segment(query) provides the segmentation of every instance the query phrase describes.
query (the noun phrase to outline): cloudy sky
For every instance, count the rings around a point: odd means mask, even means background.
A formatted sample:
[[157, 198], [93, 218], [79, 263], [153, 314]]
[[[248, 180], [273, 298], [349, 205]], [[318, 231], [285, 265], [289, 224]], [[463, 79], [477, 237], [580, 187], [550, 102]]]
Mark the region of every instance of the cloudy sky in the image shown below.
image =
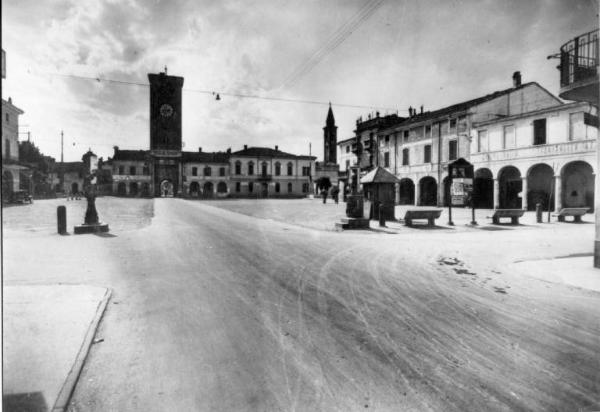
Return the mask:
[[[129, 149], [147, 149], [149, 144], [149, 93], [146, 74], [160, 72], [167, 65], [169, 74], [185, 77], [183, 100], [183, 138], [186, 150], [240, 150], [244, 144], [259, 146], [278, 146], [283, 150], [307, 155], [311, 142], [313, 154], [322, 157], [322, 132], [327, 112], [327, 102], [332, 102], [338, 128], [338, 141], [352, 136], [356, 118], [377, 110], [405, 114], [410, 105], [431, 110], [510, 87], [512, 72], [521, 70], [524, 82], [536, 81], [554, 93], [558, 93], [558, 61], [545, 59], [570, 38], [598, 27], [598, 0], [257, 0], [92, 0], [2, 0], [2, 47], [7, 53], [7, 78], [2, 81], [2, 98], [12, 97], [13, 103], [25, 111], [21, 123], [44, 153], [60, 159], [60, 130], [65, 132], [65, 160], [79, 160], [88, 147], [104, 158], [112, 155], [114, 145]], [[315, 102], [315, 104], [233, 97], [229, 94], [239, 94]], [[222, 92], [222, 100], [216, 101], [210, 91]]]

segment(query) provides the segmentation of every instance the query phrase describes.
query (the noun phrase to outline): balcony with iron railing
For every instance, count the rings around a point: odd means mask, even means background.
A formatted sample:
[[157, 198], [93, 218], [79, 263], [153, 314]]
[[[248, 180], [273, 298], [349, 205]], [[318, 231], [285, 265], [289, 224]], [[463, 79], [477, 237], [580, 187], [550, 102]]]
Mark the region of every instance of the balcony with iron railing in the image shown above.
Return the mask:
[[598, 105], [599, 95], [599, 80], [598, 76], [599, 56], [599, 43], [598, 39], [599, 29], [581, 35], [564, 44], [560, 49], [560, 66], [558, 66], [560, 73], [560, 97], [567, 100], [584, 101]]

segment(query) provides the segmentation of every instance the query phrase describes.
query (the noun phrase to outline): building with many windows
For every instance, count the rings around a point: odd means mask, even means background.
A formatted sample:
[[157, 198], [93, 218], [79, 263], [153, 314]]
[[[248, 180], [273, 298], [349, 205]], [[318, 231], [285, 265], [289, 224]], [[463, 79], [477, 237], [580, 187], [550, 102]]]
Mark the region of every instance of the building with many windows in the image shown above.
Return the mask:
[[2, 193], [2, 202], [10, 201], [13, 192], [20, 189], [20, 174], [28, 168], [19, 164], [18, 124], [19, 118], [24, 112], [12, 103], [12, 100], [9, 96], [8, 101], [2, 99]]

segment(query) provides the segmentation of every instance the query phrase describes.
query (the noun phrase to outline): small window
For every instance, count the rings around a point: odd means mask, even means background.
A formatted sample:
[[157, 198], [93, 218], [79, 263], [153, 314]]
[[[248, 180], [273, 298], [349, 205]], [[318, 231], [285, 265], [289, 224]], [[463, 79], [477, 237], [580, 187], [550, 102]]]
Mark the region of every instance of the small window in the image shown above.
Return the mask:
[[407, 166], [405, 165], [409, 165], [409, 150], [410, 149], [406, 148], [402, 150], [402, 165]]
[[253, 182], [249, 182], [248, 185], [248, 190], [251, 194], [253, 191]]
[[204, 168], [203, 172], [204, 176], [211, 176], [212, 172], [212, 169], [208, 166]]
[[288, 182], [287, 187], [288, 193], [292, 193], [293, 189], [293, 186], [291, 182]]
[[241, 192], [241, 182], [236, 182], [235, 189], [235, 190], [237, 193]]
[[241, 175], [241, 163], [240, 161], [236, 161], [235, 166], [235, 174], [237, 175]]
[[346, 153], [349, 153], [350, 151], [350, 145], [347, 145], [345, 148]]
[[293, 174], [293, 165], [291, 162], [287, 164], [287, 174], [288, 176], [292, 176]]
[[384, 155], [384, 167], [390, 167], [390, 159], [389, 152], [385, 152]]
[[389, 134], [388, 136], [387, 134], [385, 137], [385, 143], [388, 144], [389, 144], [390, 138]]
[[303, 183], [302, 188], [302, 192], [304, 193], [308, 193], [309, 191], [309, 184], [307, 183]]
[[225, 167], [220, 167], [219, 170], [219, 176], [225, 176]]
[[278, 182], [276, 182], [275, 187], [275, 191], [276, 193], [280, 193], [280, 183]]
[[449, 129], [451, 130], [456, 128], [457, 120], [457, 119], [453, 118], [455, 119], [450, 119], [449, 124]]
[[404, 130], [403, 135], [404, 142], [405, 141], [407, 141], [409, 137], [409, 130]]
[[457, 159], [457, 140], [453, 140], [449, 141], [449, 160], [453, 160]]
[[533, 144], [535, 145], [539, 145], [546, 144], [546, 119], [536, 119], [538, 120], [534, 120], [533, 124], [534, 128], [534, 140]]
[[10, 158], [11, 156], [10, 144], [10, 140], [9, 139], [5, 139], [5, 150], [6, 158]]
[[310, 176], [310, 166], [303, 166], [302, 169], [302, 176]]
[[136, 175], [136, 167], [134, 166], [130, 166], [129, 173], [129, 175]]
[[124, 166], [119, 166], [119, 175], [123, 175], [125, 174], [124, 171], [124, 169], [125, 171]]
[[5, 119], [7, 124], [9, 123], [9, 115], [7, 112], [5, 115]]
[[268, 166], [266, 162], [263, 162], [261, 165], [261, 172], [262, 176], [266, 176], [267, 174]]
[[426, 137], [430, 137], [431, 135], [431, 125], [426, 125], [425, 128], [425, 133]]
[[249, 162], [248, 165], [248, 175], [254, 175], [254, 166], [253, 162]]
[[431, 145], [425, 145], [424, 148], [424, 163], [431, 163]]
[[196, 167], [192, 167], [192, 176], [197, 176], [198, 174], [198, 168]]
[[276, 162], [275, 165], [275, 174], [276, 176], [280, 176], [281, 174], [281, 164], [278, 162]]

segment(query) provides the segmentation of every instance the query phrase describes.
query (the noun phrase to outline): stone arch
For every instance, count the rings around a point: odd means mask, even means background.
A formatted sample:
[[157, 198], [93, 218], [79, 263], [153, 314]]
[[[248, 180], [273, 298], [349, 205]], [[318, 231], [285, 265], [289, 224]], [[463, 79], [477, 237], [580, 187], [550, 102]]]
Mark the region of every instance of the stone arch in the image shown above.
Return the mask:
[[521, 173], [518, 168], [511, 166], [505, 166], [500, 170], [498, 175], [499, 187], [499, 208], [504, 209], [520, 209], [522, 204], [520, 196], [522, 189], [522, 184]]
[[198, 197], [200, 193], [200, 186], [198, 182], [196, 181], [192, 181], [189, 188], [189, 195], [193, 197]]
[[217, 184], [217, 192], [223, 194], [227, 193], [227, 184], [224, 182], [222, 181]]
[[562, 169], [561, 174], [561, 203], [563, 208], [572, 207], [589, 207], [593, 212], [594, 204], [594, 184], [595, 178], [592, 166], [588, 163], [584, 161], [575, 161], [567, 163]]
[[551, 166], [544, 163], [537, 163], [539, 164], [532, 165], [527, 172], [527, 193], [522, 194], [527, 196], [527, 210], [536, 210], [536, 204], [541, 204], [543, 210], [554, 210], [554, 195], [555, 191], [554, 184], [554, 172]]
[[139, 191], [139, 187], [137, 182], [131, 182], [129, 188], [129, 195], [132, 196], [137, 196]]
[[205, 182], [203, 186], [203, 197], [206, 198], [211, 198], [213, 197], [214, 187], [213, 183], [211, 182]]
[[437, 184], [436, 179], [430, 176], [426, 176], [421, 178], [419, 182], [420, 195], [419, 198], [419, 206], [437, 206]]
[[409, 178], [401, 178], [399, 185], [399, 205], [414, 205], [415, 199], [415, 186], [413, 181]]
[[127, 192], [126, 183], [124, 182], [119, 182], [117, 186], [117, 195], [122, 196], [126, 196]]
[[493, 175], [490, 169], [486, 168], [480, 168], [475, 171], [474, 176], [474, 183], [473, 189], [474, 193], [473, 198], [475, 207], [478, 208], [492, 209], [494, 207], [493, 202], [493, 195], [494, 186]]

